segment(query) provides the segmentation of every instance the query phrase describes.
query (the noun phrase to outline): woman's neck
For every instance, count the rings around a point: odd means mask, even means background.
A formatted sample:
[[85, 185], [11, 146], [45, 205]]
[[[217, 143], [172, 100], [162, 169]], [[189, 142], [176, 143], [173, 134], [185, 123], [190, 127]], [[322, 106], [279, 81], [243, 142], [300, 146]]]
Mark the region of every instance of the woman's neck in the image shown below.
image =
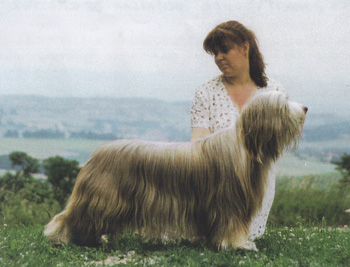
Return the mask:
[[228, 95], [231, 99], [231, 100], [238, 108], [239, 112], [241, 111], [243, 107], [252, 96], [254, 94], [258, 87], [257, 86], [251, 78], [247, 79], [238, 79], [240, 80], [234, 79], [235, 80], [225, 77], [224, 76], [222, 80], [223, 82], [225, 87]]
[[249, 77], [250, 78], [242, 79], [235, 79], [224, 77], [223, 78], [223, 82], [227, 91], [231, 98], [235, 98], [240, 97], [241, 94], [246, 95], [246, 94], [250, 95], [253, 92], [258, 88], [254, 81]]
[[250, 86], [254, 84], [255, 84], [253, 80], [251, 78], [249, 74], [241, 77], [227, 77], [223, 75], [223, 82], [229, 85], [230, 86], [236, 86], [241, 87]]

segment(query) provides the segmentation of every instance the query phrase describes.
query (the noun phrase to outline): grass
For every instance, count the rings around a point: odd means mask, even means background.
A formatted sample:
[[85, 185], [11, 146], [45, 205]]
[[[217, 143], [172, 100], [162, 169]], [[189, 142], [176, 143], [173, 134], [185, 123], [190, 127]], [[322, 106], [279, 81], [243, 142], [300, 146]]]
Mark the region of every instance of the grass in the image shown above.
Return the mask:
[[42, 233], [43, 226], [19, 227], [1, 225], [0, 230], [0, 266], [95, 266], [104, 264], [108, 266], [120, 264], [124, 266], [236, 266], [350, 266], [350, 229], [328, 229], [324, 223], [321, 227], [305, 227], [300, 224], [294, 228], [268, 228], [262, 239], [256, 241], [259, 252], [231, 251], [223, 251], [217, 252], [209, 249], [202, 245], [195, 245], [184, 242], [165, 245], [157, 243], [145, 242], [130, 234], [125, 234], [119, 242], [105, 244], [98, 248], [90, 248], [67, 245], [52, 248]]
[[343, 212], [350, 207], [350, 185], [340, 184], [341, 174], [326, 174], [309, 175], [298, 177], [291, 177], [287, 176], [279, 177], [276, 182], [275, 199], [269, 217], [269, 221], [275, 225], [283, 226], [290, 225], [294, 225], [298, 222], [297, 218], [306, 225], [310, 222], [321, 223], [323, 219], [326, 220], [328, 225], [336, 226], [349, 224], [350, 220], [350, 215]]

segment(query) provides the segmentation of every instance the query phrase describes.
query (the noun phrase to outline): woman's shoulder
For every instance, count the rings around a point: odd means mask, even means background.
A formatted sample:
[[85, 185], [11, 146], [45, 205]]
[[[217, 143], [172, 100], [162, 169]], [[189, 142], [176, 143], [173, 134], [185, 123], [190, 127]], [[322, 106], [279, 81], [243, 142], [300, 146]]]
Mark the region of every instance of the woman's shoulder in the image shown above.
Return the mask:
[[222, 78], [220, 74], [219, 76], [217, 76], [203, 83], [199, 86], [199, 88], [204, 89], [210, 90], [219, 87], [222, 82]]
[[271, 90], [285, 92], [285, 90], [282, 84], [278, 81], [272, 78], [268, 78], [267, 85], [267, 86], [260, 89], [265, 90]]

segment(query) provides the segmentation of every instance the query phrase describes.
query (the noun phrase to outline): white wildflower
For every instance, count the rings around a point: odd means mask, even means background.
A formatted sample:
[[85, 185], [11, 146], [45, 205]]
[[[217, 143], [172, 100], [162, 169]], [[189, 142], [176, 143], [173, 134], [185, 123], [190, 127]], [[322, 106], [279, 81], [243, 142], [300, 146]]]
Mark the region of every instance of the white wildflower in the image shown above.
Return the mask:
[[107, 235], [103, 235], [101, 236], [101, 240], [103, 243], [107, 243], [108, 241], [108, 236]]

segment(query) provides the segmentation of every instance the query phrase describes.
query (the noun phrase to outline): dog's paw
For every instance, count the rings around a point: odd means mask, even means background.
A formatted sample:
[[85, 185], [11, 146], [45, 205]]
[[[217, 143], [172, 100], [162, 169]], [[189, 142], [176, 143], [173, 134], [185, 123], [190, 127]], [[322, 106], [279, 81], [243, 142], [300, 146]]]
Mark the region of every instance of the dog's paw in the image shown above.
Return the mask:
[[258, 251], [258, 250], [255, 243], [252, 241], [248, 241], [246, 242], [243, 244], [242, 244], [238, 247], [236, 248], [244, 250]]
[[224, 241], [221, 244], [221, 250], [228, 250], [237, 249], [249, 251], [258, 251], [258, 250], [255, 243], [251, 241], [247, 241], [237, 244], [229, 244]]

